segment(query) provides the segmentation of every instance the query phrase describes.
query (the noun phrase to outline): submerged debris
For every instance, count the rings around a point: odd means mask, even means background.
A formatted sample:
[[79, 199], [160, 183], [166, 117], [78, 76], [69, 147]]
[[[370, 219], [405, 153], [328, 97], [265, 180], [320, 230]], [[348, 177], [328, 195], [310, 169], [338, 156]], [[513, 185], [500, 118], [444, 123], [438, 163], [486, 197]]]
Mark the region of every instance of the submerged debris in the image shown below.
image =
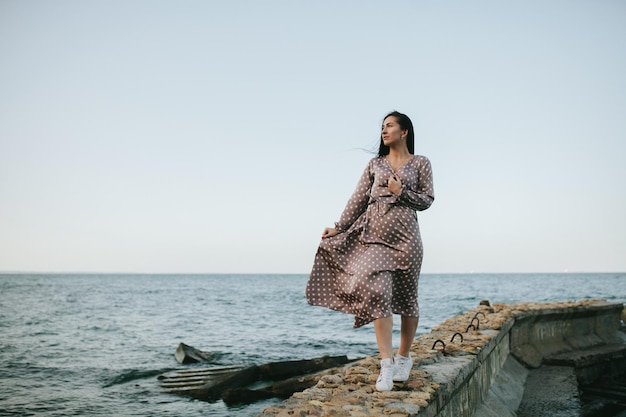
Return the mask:
[[214, 359], [215, 355], [211, 353], [201, 351], [195, 348], [184, 343], [180, 343], [177, 348], [174, 355], [176, 360], [181, 364], [185, 364], [203, 362], [209, 362]]
[[[202, 400], [211, 401], [222, 399], [228, 404], [243, 403], [248, 403], [272, 397], [287, 398], [296, 392], [304, 390], [316, 384], [320, 378], [329, 372], [322, 372], [330, 368], [335, 368], [350, 362], [346, 355], [341, 356], [326, 356], [314, 359], [274, 362], [261, 365], [218, 367], [199, 369], [187, 369], [173, 371], [157, 376], [163, 392], [187, 396]], [[258, 382], [266, 382], [267, 386], [255, 389], [248, 388]]]

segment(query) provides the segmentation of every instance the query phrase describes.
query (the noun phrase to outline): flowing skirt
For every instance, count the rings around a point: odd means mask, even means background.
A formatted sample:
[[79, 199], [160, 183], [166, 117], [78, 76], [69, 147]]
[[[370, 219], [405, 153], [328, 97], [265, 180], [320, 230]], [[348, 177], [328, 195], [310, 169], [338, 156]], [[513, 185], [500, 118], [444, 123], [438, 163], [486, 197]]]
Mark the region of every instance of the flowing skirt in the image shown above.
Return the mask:
[[419, 317], [418, 296], [418, 281], [423, 255], [423, 250], [416, 213], [408, 207], [374, 202], [347, 231], [330, 238], [323, 239], [318, 248], [311, 273], [307, 284], [306, 295], [308, 303], [355, 315], [354, 328], [360, 327], [378, 318], [388, 317], [394, 314], [411, 317]]

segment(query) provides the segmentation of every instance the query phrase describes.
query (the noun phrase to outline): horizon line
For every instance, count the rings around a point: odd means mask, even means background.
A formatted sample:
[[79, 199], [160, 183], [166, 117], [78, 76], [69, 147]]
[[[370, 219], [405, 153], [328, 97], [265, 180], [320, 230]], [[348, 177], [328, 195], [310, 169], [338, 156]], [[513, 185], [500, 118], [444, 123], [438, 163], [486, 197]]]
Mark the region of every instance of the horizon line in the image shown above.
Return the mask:
[[[65, 274], [70, 275], [308, 275], [310, 272], [129, 272], [119, 271], [115, 272], [91, 271], [52, 271], [0, 270], [0, 275], [16, 274], [17, 275], [37, 274], [46, 275], [61, 275]], [[566, 270], [564, 271], [528, 271], [524, 272], [506, 271], [495, 271], [489, 272], [477, 271], [455, 272], [423, 272], [419, 275], [471, 275], [510, 274], [610, 274], [624, 274], [626, 271], [572, 271]]]

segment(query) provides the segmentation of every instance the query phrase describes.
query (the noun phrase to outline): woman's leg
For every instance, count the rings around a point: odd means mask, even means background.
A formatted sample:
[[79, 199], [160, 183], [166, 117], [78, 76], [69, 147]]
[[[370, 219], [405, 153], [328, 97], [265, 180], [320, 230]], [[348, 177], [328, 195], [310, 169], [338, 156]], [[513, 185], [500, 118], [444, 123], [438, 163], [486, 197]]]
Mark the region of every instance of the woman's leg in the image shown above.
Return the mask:
[[408, 317], [402, 316], [401, 321], [401, 337], [400, 346], [398, 352], [401, 356], [409, 357], [410, 348], [415, 336], [418, 324], [419, 318], [415, 317]]
[[379, 391], [389, 391], [393, 389], [393, 378], [397, 371], [397, 365], [394, 361], [392, 343], [393, 317], [389, 317], [381, 318], [374, 320], [374, 325], [376, 336], [381, 358], [381, 365], [380, 374], [376, 383], [376, 389]]
[[409, 379], [411, 370], [413, 366], [413, 361], [410, 355], [410, 348], [415, 335], [418, 323], [418, 318], [412, 317], [402, 316], [401, 321], [401, 338], [400, 347], [398, 351], [399, 356], [396, 356], [397, 370], [394, 374], [393, 381], [400, 382], [405, 381]]
[[373, 320], [376, 336], [377, 343], [379, 348], [381, 359], [392, 358], [393, 356], [392, 340], [393, 320], [393, 316]]

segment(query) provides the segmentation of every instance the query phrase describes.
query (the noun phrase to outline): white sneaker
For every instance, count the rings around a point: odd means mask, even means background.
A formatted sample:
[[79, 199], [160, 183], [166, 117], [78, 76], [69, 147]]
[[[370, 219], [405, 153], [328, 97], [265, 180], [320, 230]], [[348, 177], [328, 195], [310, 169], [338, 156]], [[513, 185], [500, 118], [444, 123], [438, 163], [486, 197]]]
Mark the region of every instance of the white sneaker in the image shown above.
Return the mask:
[[413, 366], [413, 361], [410, 355], [407, 357], [398, 354], [394, 356], [394, 361], [396, 365], [396, 371], [393, 376], [392, 380], [398, 382], [403, 382], [408, 380], [410, 372]]
[[397, 370], [397, 366], [393, 359], [394, 358], [389, 358], [381, 360], [381, 367], [380, 374], [377, 380], [376, 385], [376, 389], [379, 391], [388, 391], [392, 390], [393, 386], [393, 377]]

